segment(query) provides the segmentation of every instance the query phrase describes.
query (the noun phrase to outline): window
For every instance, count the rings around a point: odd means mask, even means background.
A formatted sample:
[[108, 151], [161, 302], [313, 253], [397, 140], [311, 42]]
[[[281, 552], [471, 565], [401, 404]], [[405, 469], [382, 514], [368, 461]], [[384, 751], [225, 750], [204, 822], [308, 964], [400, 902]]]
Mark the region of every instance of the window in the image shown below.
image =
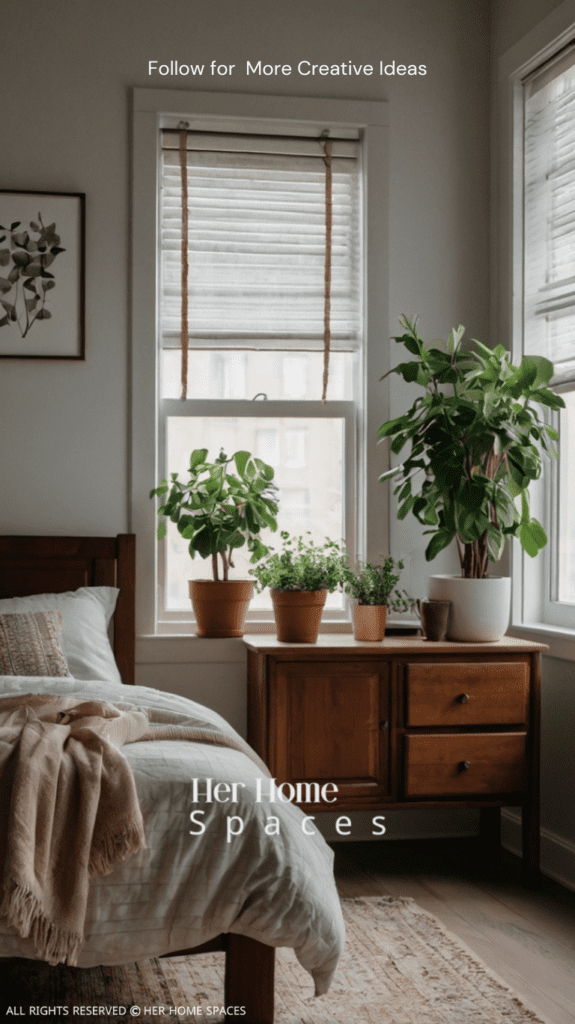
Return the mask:
[[549, 542], [536, 567], [524, 559], [523, 601], [516, 617], [525, 624], [539, 623], [575, 630], [575, 520], [573, 513], [575, 494], [575, 65], [575, 46], [569, 46], [522, 78], [522, 107], [523, 283], [522, 292], [523, 354], [543, 354], [555, 364], [554, 384], [563, 395], [567, 408], [552, 416], [559, 433], [559, 461], [545, 467], [544, 480], [534, 496], [540, 517], [545, 524]]
[[[375, 216], [371, 241], [365, 230], [370, 191], [366, 186], [366, 124], [386, 105], [159, 92], [135, 89], [134, 176], [134, 264], [133, 277], [134, 397], [133, 509], [135, 527], [146, 531], [140, 566], [147, 584], [138, 625], [141, 632], [180, 632], [192, 628], [187, 579], [210, 576], [210, 565], [198, 558], [191, 562], [186, 543], [173, 528], [165, 544], [155, 545], [154, 525], [143, 499], [157, 480], [175, 470], [184, 474], [191, 449], [205, 446], [214, 458], [222, 446], [228, 455], [243, 447], [273, 464], [280, 489], [279, 526], [295, 534], [310, 529], [315, 539], [345, 537], [352, 556], [365, 547], [365, 505], [360, 496], [365, 470], [365, 341], [370, 320], [366, 300], [370, 286], [363, 273], [368, 246], [382, 239], [381, 213]], [[327, 401], [322, 404], [325, 172], [318, 135], [327, 127], [333, 141], [332, 338]], [[185, 401], [180, 398], [181, 214], [181, 171], [178, 151], [181, 119], [187, 120], [188, 264], [188, 387]], [[149, 246], [154, 240], [154, 322], [157, 328], [152, 357], [150, 324], [145, 324], [142, 302], [150, 314], [152, 302], [144, 287], [153, 280]], [[154, 377], [156, 424], [154, 439], [144, 413], [144, 391], [149, 398]], [[273, 617], [267, 593], [251, 603], [251, 615], [259, 620]], [[335, 594], [328, 601], [328, 617], [343, 622], [347, 615], [341, 595]], [[385, 156], [377, 123], [370, 130], [372, 155]], [[159, 201], [152, 221], [149, 186], [153, 180]], [[236, 575], [246, 576], [249, 566], [236, 551]], [[230, 102], [238, 117], [223, 113]], [[373, 181], [381, 180], [384, 160]], [[279, 116], [269, 117], [275, 105]]]

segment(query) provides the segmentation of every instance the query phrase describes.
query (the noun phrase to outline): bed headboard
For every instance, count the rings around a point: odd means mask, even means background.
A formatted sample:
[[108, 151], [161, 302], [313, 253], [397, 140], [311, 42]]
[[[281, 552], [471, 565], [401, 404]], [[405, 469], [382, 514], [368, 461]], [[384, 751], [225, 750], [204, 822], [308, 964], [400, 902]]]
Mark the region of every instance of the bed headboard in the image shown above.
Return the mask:
[[50, 537], [0, 536], [0, 598], [27, 596], [34, 594], [63, 592], [85, 586], [114, 586], [120, 589], [114, 616], [114, 654], [122, 680], [129, 685], [135, 683], [135, 534], [121, 534], [115, 537]]

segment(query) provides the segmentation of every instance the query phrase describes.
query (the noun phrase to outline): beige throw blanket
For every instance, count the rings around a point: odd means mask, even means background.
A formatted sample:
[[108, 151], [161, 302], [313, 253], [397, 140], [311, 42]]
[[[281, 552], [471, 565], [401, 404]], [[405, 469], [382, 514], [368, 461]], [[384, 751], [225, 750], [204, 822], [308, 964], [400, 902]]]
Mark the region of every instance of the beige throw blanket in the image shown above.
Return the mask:
[[128, 704], [112, 704], [98, 700], [79, 702], [77, 698], [28, 694], [0, 699], [0, 877], [4, 886], [0, 912], [22, 937], [31, 937], [38, 957], [52, 964], [66, 962], [74, 966], [82, 943], [90, 877], [105, 875], [146, 845], [143, 822], [131, 769], [119, 748], [127, 742], [162, 739], [192, 740], [230, 746], [247, 753], [266, 775], [270, 773], [248, 745], [212, 726], [184, 725], [184, 716], [138, 709]]

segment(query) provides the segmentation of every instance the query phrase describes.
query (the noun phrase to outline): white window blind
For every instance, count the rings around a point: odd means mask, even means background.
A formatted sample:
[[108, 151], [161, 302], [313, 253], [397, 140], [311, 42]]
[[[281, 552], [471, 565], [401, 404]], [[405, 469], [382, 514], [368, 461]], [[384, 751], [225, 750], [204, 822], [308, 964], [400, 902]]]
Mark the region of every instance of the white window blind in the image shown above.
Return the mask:
[[[325, 171], [322, 149], [317, 139], [217, 134], [193, 132], [188, 133], [189, 278], [188, 283], [189, 348], [321, 351], [324, 337], [325, 212]], [[359, 145], [352, 140], [333, 141], [332, 279], [331, 286], [331, 348], [336, 351], [354, 351], [360, 348], [360, 202]], [[179, 348], [181, 317], [181, 184], [177, 131], [162, 131], [161, 264], [161, 341], [164, 348]]]
[[575, 47], [571, 47], [555, 60], [533, 73], [524, 83], [525, 108], [524, 113], [524, 242], [524, 327], [526, 352], [544, 354], [554, 362], [557, 379], [575, 380]]

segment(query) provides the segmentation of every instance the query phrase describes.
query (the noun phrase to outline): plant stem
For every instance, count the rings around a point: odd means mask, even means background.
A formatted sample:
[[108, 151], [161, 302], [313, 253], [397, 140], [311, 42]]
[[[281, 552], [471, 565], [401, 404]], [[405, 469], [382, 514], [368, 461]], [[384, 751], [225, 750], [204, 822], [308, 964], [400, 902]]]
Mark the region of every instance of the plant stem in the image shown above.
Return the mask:
[[221, 551], [220, 553], [222, 561], [223, 567], [223, 580], [226, 581], [228, 580], [228, 562], [225, 551]]
[[212, 567], [213, 579], [216, 583], [219, 580], [217, 554], [218, 553], [212, 553]]

